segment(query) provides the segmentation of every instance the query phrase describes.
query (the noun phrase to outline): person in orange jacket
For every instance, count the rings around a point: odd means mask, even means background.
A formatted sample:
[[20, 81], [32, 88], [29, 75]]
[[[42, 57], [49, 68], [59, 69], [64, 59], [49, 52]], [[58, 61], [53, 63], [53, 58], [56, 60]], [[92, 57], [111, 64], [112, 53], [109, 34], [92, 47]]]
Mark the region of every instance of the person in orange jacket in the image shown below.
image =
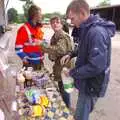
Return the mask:
[[44, 55], [42, 51], [41, 47], [35, 44], [36, 41], [41, 41], [43, 40], [43, 36], [44, 34], [41, 29], [41, 26], [40, 21], [42, 16], [41, 15], [41, 8], [37, 7], [39, 6], [33, 5], [29, 8], [28, 13], [28, 21], [23, 25], [22, 25], [18, 31], [16, 39], [15, 48], [17, 54], [22, 60], [24, 65], [27, 66], [31, 66], [35, 68], [42, 65], [43, 61]]

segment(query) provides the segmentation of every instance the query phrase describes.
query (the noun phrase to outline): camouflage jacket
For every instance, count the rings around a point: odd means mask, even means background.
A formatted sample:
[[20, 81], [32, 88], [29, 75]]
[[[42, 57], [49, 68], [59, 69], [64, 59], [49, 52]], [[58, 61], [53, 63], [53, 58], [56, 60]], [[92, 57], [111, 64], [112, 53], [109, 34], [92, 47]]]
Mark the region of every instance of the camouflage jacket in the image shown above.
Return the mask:
[[[49, 54], [48, 55], [48, 56], [50, 60], [55, 62], [54, 66], [53, 67], [53, 73], [55, 77], [55, 80], [60, 81], [61, 79], [61, 71], [63, 66], [61, 66], [60, 61], [61, 58], [66, 54], [71, 51], [72, 51], [72, 47], [71, 40], [68, 34], [63, 31], [58, 32], [54, 33], [53, 37], [52, 35], [50, 46], [47, 48], [43, 48], [43, 51]], [[72, 63], [71, 62], [67, 64], [66, 67], [70, 68], [72, 67]]]

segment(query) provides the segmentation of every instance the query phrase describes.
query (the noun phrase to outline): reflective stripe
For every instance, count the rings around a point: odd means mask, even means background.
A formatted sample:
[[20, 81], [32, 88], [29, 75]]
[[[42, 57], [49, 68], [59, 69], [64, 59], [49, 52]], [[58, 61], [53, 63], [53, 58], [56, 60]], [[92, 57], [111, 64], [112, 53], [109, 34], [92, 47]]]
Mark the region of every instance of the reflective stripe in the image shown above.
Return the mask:
[[24, 25], [25, 28], [27, 32], [29, 40], [28, 40], [31, 44], [33, 41], [31, 35], [32, 35], [27, 25]]
[[35, 46], [37, 44], [33, 43], [31, 43], [27, 42], [23, 44], [26, 46]]
[[18, 53], [22, 53], [23, 51], [23, 49], [19, 49], [21, 50], [16, 50], [17, 55]]
[[23, 45], [16, 45], [15, 48], [23, 48]]
[[30, 58], [32, 57], [27, 57], [27, 59], [32, 60], [41, 60], [45, 57], [42, 56], [42, 57]]

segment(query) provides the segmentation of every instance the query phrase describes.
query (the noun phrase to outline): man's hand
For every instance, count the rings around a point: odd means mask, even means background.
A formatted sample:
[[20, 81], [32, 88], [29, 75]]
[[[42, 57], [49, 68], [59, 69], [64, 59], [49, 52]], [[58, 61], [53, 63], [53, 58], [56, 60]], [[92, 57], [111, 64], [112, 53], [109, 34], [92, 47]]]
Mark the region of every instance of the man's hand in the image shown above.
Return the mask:
[[69, 74], [70, 70], [68, 68], [64, 67], [61, 72], [65, 74], [65, 76], [69, 77], [70, 75]]
[[42, 44], [43, 41], [39, 40], [35, 40], [35, 45], [39, 45], [38, 46]]
[[63, 65], [67, 64], [70, 60], [70, 55], [66, 55], [62, 57], [60, 61], [61, 65]]

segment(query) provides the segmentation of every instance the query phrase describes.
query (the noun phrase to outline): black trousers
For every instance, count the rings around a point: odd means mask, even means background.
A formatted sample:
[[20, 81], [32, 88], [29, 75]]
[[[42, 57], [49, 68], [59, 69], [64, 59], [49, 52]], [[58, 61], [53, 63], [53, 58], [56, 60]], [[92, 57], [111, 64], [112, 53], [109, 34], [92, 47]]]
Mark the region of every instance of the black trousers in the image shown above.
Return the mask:
[[63, 82], [62, 81], [58, 81], [58, 84], [59, 90], [61, 94], [63, 100], [68, 108], [70, 107], [70, 94], [65, 91], [64, 89]]

